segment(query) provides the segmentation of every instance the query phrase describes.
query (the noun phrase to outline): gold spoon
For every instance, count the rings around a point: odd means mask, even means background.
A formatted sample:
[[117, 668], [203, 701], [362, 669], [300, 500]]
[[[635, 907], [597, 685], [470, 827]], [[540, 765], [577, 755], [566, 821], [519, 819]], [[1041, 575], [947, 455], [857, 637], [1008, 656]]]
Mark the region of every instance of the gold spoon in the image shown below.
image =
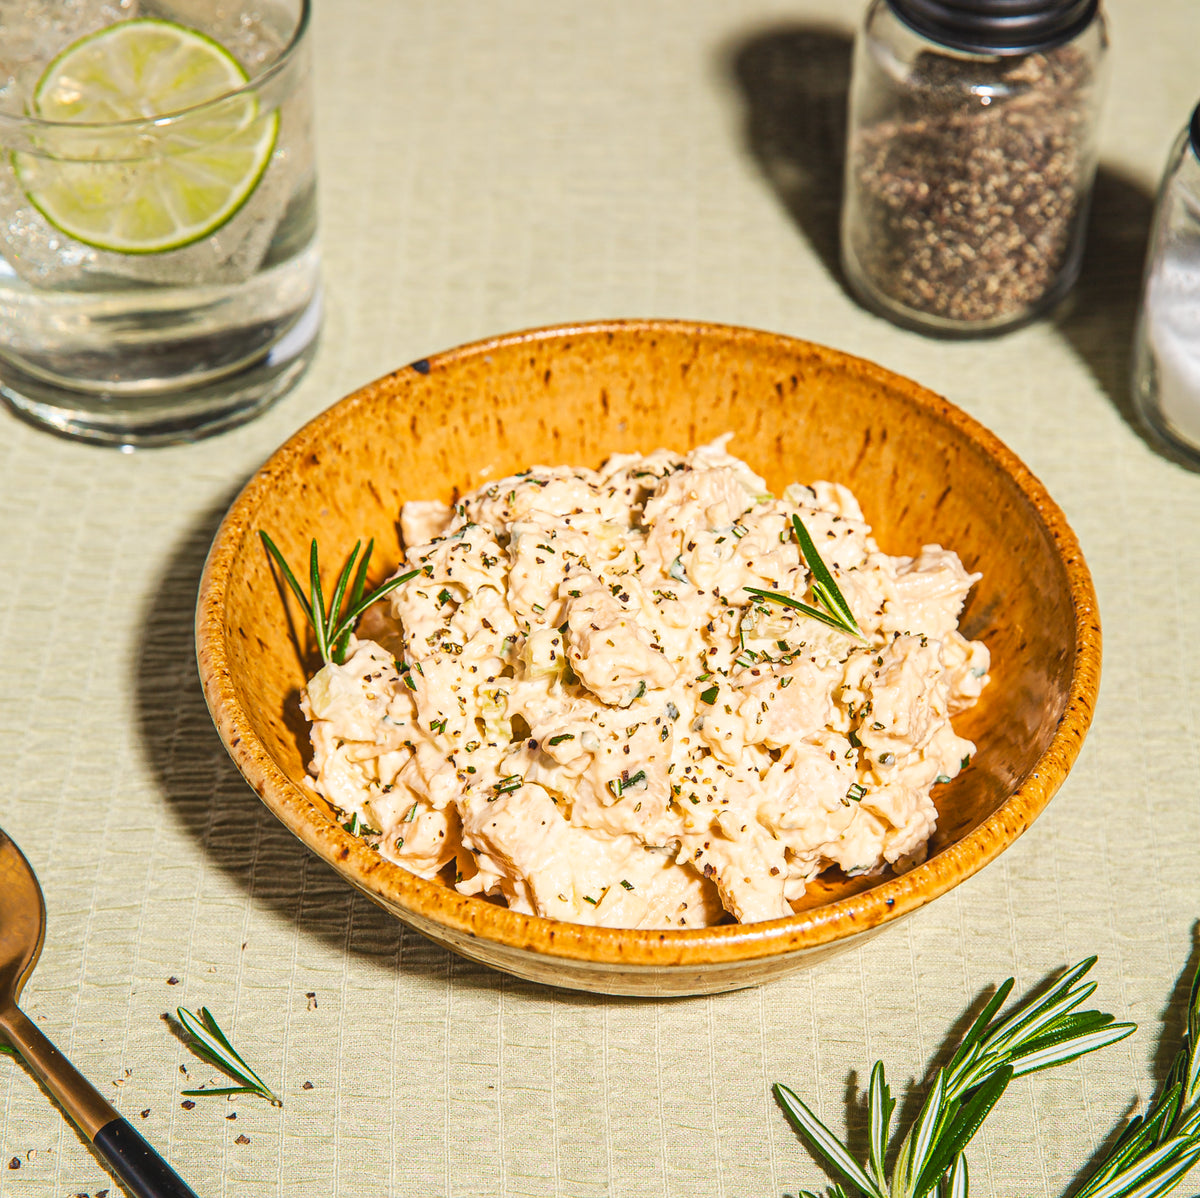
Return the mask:
[[45, 936], [46, 914], [43, 895], [33, 870], [15, 843], [0, 828], [0, 1037], [13, 1047], [86, 1138], [95, 1146], [135, 1198], [197, 1198], [192, 1190], [120, 1114], [93, 1087], [18, 1008], [17, 1001], [41, 951]]

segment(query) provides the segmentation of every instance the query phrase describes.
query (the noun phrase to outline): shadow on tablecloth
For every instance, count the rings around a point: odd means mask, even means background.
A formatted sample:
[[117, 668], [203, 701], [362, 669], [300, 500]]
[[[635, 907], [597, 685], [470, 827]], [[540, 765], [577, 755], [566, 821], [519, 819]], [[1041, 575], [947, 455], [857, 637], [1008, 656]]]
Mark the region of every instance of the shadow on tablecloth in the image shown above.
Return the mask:
[[1060, 333], [1091, 372], [1096, 382], [1123, 420], [1156, 454], [1195, 471], [1195, 467], [1145, 428], [1133, 405], [1130, 381], [1134, 338], [1141, 298], [1143, 270], [1155, 200], [1148, 188], [1111, 165], [1101, 163], [1097, 173], [1080, 276], [1072, 296], [1057, 322]]
[[839, 263], [838, 237], [846, 129], [846, 107], [851, 71], [852, 35], [845, 30], [830, 27], [786, 24], [761, 30], [732, 43], [721, 54], [721, 65], [739, 88], [746, 107], [744, 133], [748, 149], [774, 191], [829, 273], [845, 286]]

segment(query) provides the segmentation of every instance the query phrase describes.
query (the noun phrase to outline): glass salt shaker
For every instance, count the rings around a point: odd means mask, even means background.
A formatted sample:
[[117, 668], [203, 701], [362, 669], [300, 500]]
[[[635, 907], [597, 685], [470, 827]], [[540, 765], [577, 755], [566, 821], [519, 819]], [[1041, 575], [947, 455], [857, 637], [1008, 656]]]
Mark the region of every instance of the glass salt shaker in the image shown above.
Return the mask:
[[1097, 151], [1097, 127], [1108, 38], [1098, 0], [871, 0], [854, 47], [840, 253], [847, 281], [867, 305], [905, 327], [949, 336], [993, 333], [1024, 323], [1054, 305], [1072, 286], [1078, 274]]
[[1142, 307], [1134, 342], [1133, 395], [1136, 408], [1148, 428], [1186, 459], [1200, 467], [1200, 105], [1173, 147], [1164, 176], [1148, 248]]

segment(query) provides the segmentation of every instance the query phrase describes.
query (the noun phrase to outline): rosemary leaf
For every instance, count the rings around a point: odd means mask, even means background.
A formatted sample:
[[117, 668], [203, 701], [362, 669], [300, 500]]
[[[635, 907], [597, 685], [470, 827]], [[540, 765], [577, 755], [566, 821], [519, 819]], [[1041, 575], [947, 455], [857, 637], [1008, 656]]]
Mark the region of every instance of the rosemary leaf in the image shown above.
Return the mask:
[[1013, 1076], [1012, 1068], [1004, 1067], [975, 1090], [944, 1129], [939, 1131], [937, 1144], [930, 1151], [926, 1163], [917, 1177], [912, 1188], [914, 1198], [931, 1192], [955, 1162], [964, 1161], [963, 1151], [1004, 1092]]
[[968, 1198], [968, 1169], [966, 1157], [961, 1155], [956, 1159], [943, 1188], [943, 1198]]
[[[367, 541], [366, 550], [359, 565], [358, 574], [354, 574], [354, 585], [350, 590], [350, 607], [352, 611], [362, 603], [362, 598], [366, 592], [367, 580], [367, 565], [371, 560], [371, 554], [374, 549], [374, 537]], [[334, 642], [334, 657], [339, 660], [346, 660], [346, 651], [350, 637], [349, 628]], [[340, 611], [340, 605], [334, 604], [334, 611]], [[354, 549], [358, 549], [358, 543], [355, 543]]]
[[329, 606], [330, 613], [336, 613], [341, 610], [348, 585], [361, 545], [361, 541], [356, 541], [336, 580], [333, 594]]
[[311, 604], [302, 587], [279, 550], [266, 532], [260, 532], [260, 536], [268, 552], [277, 565], [285, 581], [296, 597], [308, 620], [313, 624], [313, 616]]
[[356, 542], [335, 581], [333, 593], [327, 610], [321, 583], [318, 548], [315, 538], [310, 544], [309, 565], [309, 591], [307, 595], [270, 535], [260, 529], [260, 538], [288, 586], [295, 595], [314, 632], [319, 653], [325, 664], [344, 662], [350, 635], [357, 620], [375, 602], [418, 575], [419, 569], [392, 578], [368, 594], [364, 594], [368, 568], [375, 541], [369, 541], [362, 557], [358, 558], [361, 542]]
[[204, 1059], [230, 1075], [242, 1084], [238, 1087], [188, 1091], [189, 1094], [212, 1095], [222, 1093], [254, 1093], [262, 1096], [275, 1106], [283, 1106], [282, 1099], [274, 1093], [233, 1047], [208, 1008], [202, 1007], [195, 1013], [179, 1006], [177, 1010], [178, 1018], [193, 1039], [193, 1050]]
[[825, 565], [811, 537], [797, 514], [792, 514], [793, 530], [805, 561], [813, 576], [812, 588], [815, 595], [832, 615], [840, 621], [843, 627], [854, 635], [862, 636], [851, 610], [830, 572]]
[[744, 590], [758, 597], [798, 611], [835, 629], [856, 636], [861, 634], [848, 628], [836, 617], [784, 594], [745, 586]]
[[868, 1106], [870, 1115], [869, 1142], [869, 1167], [880, 1190], [886, 1189], [885, 1159], [890, 1130], [890, 1121], [895, 1105], [886, 1081], [883, 1063], [877, 1062], [871, 1074]]
[[312, 612], [321, 618], [314, 620], [313, 625], [317, 640], [317, 647], [323, 661], [328, 664], [331, 660], [328, 636], [328, 624], [325, 614], [324, 598], [321, 587], [317, 542], [314, 537], [310, 546], [310, 603]]
[[[934, 1156], [934, 1149], [940, 1142], [935, 1138], [944, 1129], [943, 1108], [946, 1102], [945, 1076], [943, 1071], [939, 1071], [911, 1133], [912, 1151], [906, 1157], [903, 1177], [893, 1176], [893, 1190], [903, 1186], [902, 1193], [911, 1193], [917, 1198], [927, 1191], [920, 1188], [920, 1180]], [[940, 1173], [935, 1175], [934, 1180], [940, 1177]], [[950, 1116], [954, 1113], [950, 1111], [946, 1114]]]
[[343, 616], [339, 624], [335, 626], [333, 634], [335, 640], [341, 638], [348, 639], [349, 634], [359, 617], [378, 600], [419, 575], [421, 571], [416, 569], [397, 576], [384, 583], [349, 609]]
[[789, 1088], [777, 1083], [773, 1088], [775, 1095], [793, 1124], [809, 1142], [810, 1146], [824, 1159], [832, 1170], [838, 1172], [852, 1185], [873, 1198], [886, 1198], [886, 1191], [880, 1189], [862, 1169], [836, 1137]]
[[820, 607], [811, 606], [784, 594], [747, 587], [743, 589], [761, 599], [765, 599], [801, 612], [837, 630], [861, 640], [865, 639], [839, 587], [820, 556], [812, 539], [798, 515], [793, 514], [791, 519], [793, 531], [799, 545], [802, 557], [809, 569], [811, 576], [811, 589]]
[[[257, 1094], [261, 1093], [256, 1087], [244, 1086], [234, 1087], [214, 1087], [206, 1088], [202, 1087], [194, 1089], [179, 1091], [183, 1096], [217, 1096], [247, 1094]], [[210, 1059], [206, 1055], [205, 1059]]]

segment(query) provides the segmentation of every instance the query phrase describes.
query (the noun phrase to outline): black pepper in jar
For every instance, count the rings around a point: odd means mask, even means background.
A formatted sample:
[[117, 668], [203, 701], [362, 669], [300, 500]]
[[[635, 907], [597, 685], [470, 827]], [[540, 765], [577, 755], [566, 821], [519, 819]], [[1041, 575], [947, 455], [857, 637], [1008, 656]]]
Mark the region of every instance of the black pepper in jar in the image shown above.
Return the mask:
[[[1098, 45], [1081, 36], [1045, 49], [1011, 54], [967, 51], [936, 46], [894, 16], [904, 0], [874, 0], [856, 50], [843, 215], [843, 261], [849, 281], [869, 304], [902, 323], [945, 334], [990, 332], [1022, 322], [1058, 299], [1077, 275], [1088, 196], [1095, 165], [1095, 123], [1103, 33], [1094, 20], [1087, 26]], [[958, 0], [973, 12], [972, 0]]]

